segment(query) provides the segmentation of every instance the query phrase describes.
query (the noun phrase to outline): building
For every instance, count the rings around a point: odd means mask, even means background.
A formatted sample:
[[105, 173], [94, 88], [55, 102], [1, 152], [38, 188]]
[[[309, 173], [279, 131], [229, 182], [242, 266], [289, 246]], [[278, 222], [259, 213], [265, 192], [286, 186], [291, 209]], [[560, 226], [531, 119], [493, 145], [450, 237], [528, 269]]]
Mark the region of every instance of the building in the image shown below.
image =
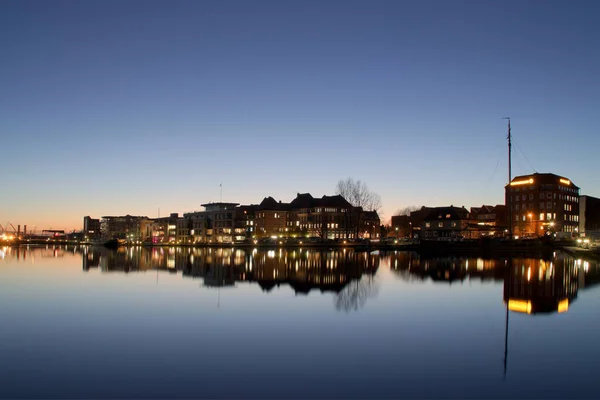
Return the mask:
[[452, 206], [446, 207], [439, 207], [431, 208], [427, 216], [423, 220], [421, 224], [420, 230], [422, 238], [455, 238], [464, 237], [469, 221], [469, 213], [467, 209], [463, 207], [456, 207]]
[[178, 238], [178, 225], [179, 213], [172, 213], [166, 217], [160, 217], [153, 219], [154, 223], [153, 232], [153, 238], [155, 243], [171, 243], [175, 244]]
[[600, 199], [595, 197], [585, 195], [580, 197], [579, 206], [579, 233], [583, 236], [595, 238], [600, 238]]
[[381, 233], [380, 219], [377, 211], [362, 211], [359, 221], [360, 226], [359, 228], [360, 234], [359, 236], [366, 239], [377, 239], [380, 237]]
[[152, 220], [145, 216], [136, 216], [127, 215], [123, 216], [103, 216], [100, 221], [101, 233], [102, 237], [121, 239], [132, 242], [143, 241], [151, 235], [147, 227], [152, 224]]
[[409, 215], [401, 215], [397, 216], [391, 216], [391, 229], [388, 233], [388, 237], [401, 238], [408, 238], [412, 237], [412, 223], [411, 219]]
[[470, 218], [467, 237], [472, 238], [478, 238], [484, 236], [504, 236], [508, 229], [506, 210], [506, 205], [500, 205], [493, 206], [489, 205], [483, 205], [480, 207], [471, 207], [470, 212]]
[[83, 234], [86, 240], [95, 238], [100, 237], [101, 233], [101, 228], [100, 219], [94, 219], [89, 216], [85, 216], [83, 220]]
[[255, 234], [258, 238], [279, 236], [288, 236], [289, 232], [289, 228], [287, 225], [287, 220], [288, 212], [290, 208], [290, 204], [276, 201], [274, 198], [269, 196], [264, 198], [262, 202], [255, 208], [255, 218], [256, 230]]
[[[183, 240], [193, 243], [233, 243], [237, 228], [235, 223], [236, 219], [236, 207], [239, 203], [229, 203], [219, 202], [213, 203], [201, 204], [206, 210], [185, 213], [183, 218], [187, 222], [179, 222], [180, 229], [178, 229]], [[186, 235], [185, 229], [189, 229], [189, 234]]]
[[421, 229], [424, 220], [434, 208], [422, 206], [420, 210], [412, 211], [410, 214], [411, 230], [411, 234], [413, 238], [417, 238], [421, 237]]
[[364, 216], [364, 211], [359, 207], [354, 207], [345, 199], [340, 195], [328, 196], [324, 196], [320, 198], [315, 198], [309, 193], [302, 194], [298, 193], [296, 198], [290, 202], [287, 223], [289, 235], [313, 238], [333, 239], [362, 237], [364, 230], [360, 223]]
[[564, 177], [549, 173], [536, 173], [529, 175], [516, 176], [505, 188], [505, 201], [510, 217], [509, 229], [512, 228], [513, 235], [521, 237], [538, 236], [560, 232], [576, 234], [579, 228], [579, 188], [570, 180]]

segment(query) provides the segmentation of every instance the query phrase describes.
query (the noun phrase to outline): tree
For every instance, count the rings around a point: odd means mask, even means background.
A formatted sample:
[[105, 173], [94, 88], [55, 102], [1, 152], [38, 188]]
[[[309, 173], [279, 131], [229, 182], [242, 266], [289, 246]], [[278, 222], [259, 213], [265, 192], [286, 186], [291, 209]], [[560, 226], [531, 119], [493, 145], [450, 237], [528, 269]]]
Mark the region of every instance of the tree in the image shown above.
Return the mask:
[[378, 211], [382, 206], [381, 197], [376, 193], [369, 190], [367, 184], [360, 180], [355, 181], [352, 177], [347, 179], [338, 181], [335, 192], [343, 197], [351, 204], [355, 207], [362, 207], [363, 210], [370, 211]]
[[410, 213], [414, 211], [416, 211], [420, 209], [420, 207], [412, 205], [410, 206], [408, 206], [402, 209], [399, 209], [395, 212], [394, 216], [410, 216]]
[[355, 181], [352, 177], [347, 179], [338, 181], [335, 193], [345, 198], [354, 208], [348, 213], [346, 213], [346, 218], [350, 218], [346, 222], [346, 235], [348, 235], [348, 227], [353, 224], [354, 226], [356, 238], [360, 237], [360, 230], [363, 219], [364, 211], [378, 211], [382, 206], [381, 197], [376, 193], [369, 190], [367, 184], [359, 180]]
[[368, 277], [364, 276], [363, 277], [353, 280], [340, 291], [334, 299], [335, 310], [348, 312], [353, 311], [357, 311], [363, 307], [369, 298], [376, 297], [379, 291], [379, 282], [375, 280], [372, 276]]

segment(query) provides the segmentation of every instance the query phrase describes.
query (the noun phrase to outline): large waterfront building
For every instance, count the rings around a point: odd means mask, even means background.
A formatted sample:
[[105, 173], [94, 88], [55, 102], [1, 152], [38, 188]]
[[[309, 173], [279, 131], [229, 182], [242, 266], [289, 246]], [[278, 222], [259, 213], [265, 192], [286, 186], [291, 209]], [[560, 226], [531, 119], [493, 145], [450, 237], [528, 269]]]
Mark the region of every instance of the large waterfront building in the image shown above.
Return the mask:
[[240, 236], [240, 228], [236, 226], [235, 222], [236, 218], [236, 207], [240, 204], [234, 203], [217, 202], [219, 203], [213, 203], [201, 204], [206, 210], [185, 213], [183, 218], [188, 222], [180, 222], [178, 231], [180, 235], [177, 239], [184, 242], [199, 243], [229, 243], [233, 242], [236, 236]]
[[580, 197], [579, 208], [579, 231], [582, 236], [597, 238], [600, 238], [600, 198], [585, 195]]
[[335, 239], [364, 237], [365, 233], [368, 234], [361, 222], [364, 221], [365, 213], [361, 207], [354, 207], [345, 199], [340, 195], [328, 196], [324, 196], [320, 198], [315, 198], [309, 193], [297, 194], [296, 198], [290, 202], [289, 214], [287, 220], [289, 231], [300, 236], [315, 237], [326, 239]]
[[101, 236], [108, 238], [117, 238], [132, 242], [142, 241], [152, 236], [152, 220], [145, 216], [138, 216], [127, 215], [123, 216], [103, 216], [100, 221]]
[[505, 199], [511, 220], [509, 224], [514, 236], [525, 237], [529, 236], [533, 237], [560, 232], [576, 234], [579, 226], [579, 188], [570, 179], [550, 173], [537, 173], [529, 175], [516, 176], [505, 188]]

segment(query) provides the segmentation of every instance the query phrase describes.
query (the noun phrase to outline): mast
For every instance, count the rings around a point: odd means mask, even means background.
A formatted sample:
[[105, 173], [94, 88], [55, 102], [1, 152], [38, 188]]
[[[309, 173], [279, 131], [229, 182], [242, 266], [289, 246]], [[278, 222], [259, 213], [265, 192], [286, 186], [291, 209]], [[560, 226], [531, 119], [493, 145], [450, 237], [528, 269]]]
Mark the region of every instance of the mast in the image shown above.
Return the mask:
[[512, 226], [513, 222], [512, 213], [512, 192], [510, 188], [510, 184], [512, 179], [511, 160], [511, 130], [510, 117], [505, 117], [508, 121], [508, 133], [507, 137], [508, 143], [508, 186], [509, 184], [508, 192], [508, 196], [509, 218], [509, 236], [512, 240], [513, 236], [513, 231]]

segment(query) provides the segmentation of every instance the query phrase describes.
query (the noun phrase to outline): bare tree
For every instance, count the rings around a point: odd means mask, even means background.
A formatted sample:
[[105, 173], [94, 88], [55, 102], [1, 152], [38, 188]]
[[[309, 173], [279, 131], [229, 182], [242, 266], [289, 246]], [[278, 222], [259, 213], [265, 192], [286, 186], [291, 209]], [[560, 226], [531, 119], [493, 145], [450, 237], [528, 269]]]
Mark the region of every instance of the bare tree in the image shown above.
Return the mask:
[[335, 310], [348, 312], [353, 311], [357, 311], [363, 307], [369, 298], [377, 297], [380, 287], [379, 282], [375, 280], [372, 276], [368, 277], [364, 276], [363, 277], [350, 282], [338, 293], [334, 299]]
[[352, 177], [347, 179], [338, 181], [336, 188], [336, 194], [338, 194], [345, 198], [349, 203], [356, 207], [361, 207], [367, 211], [378, 211], [382, 206], [381, 197], [376, 193], [369, 190], [367, 184], [360, 180], [355, 181]]
[[402, 209], [398, 209], [394, 214], [394, 216], [410, 216], [410, 213], [414, 211], [416, 211], [420, 209], [420, 207], [412, 205], [410, 206], [408, 206]]

